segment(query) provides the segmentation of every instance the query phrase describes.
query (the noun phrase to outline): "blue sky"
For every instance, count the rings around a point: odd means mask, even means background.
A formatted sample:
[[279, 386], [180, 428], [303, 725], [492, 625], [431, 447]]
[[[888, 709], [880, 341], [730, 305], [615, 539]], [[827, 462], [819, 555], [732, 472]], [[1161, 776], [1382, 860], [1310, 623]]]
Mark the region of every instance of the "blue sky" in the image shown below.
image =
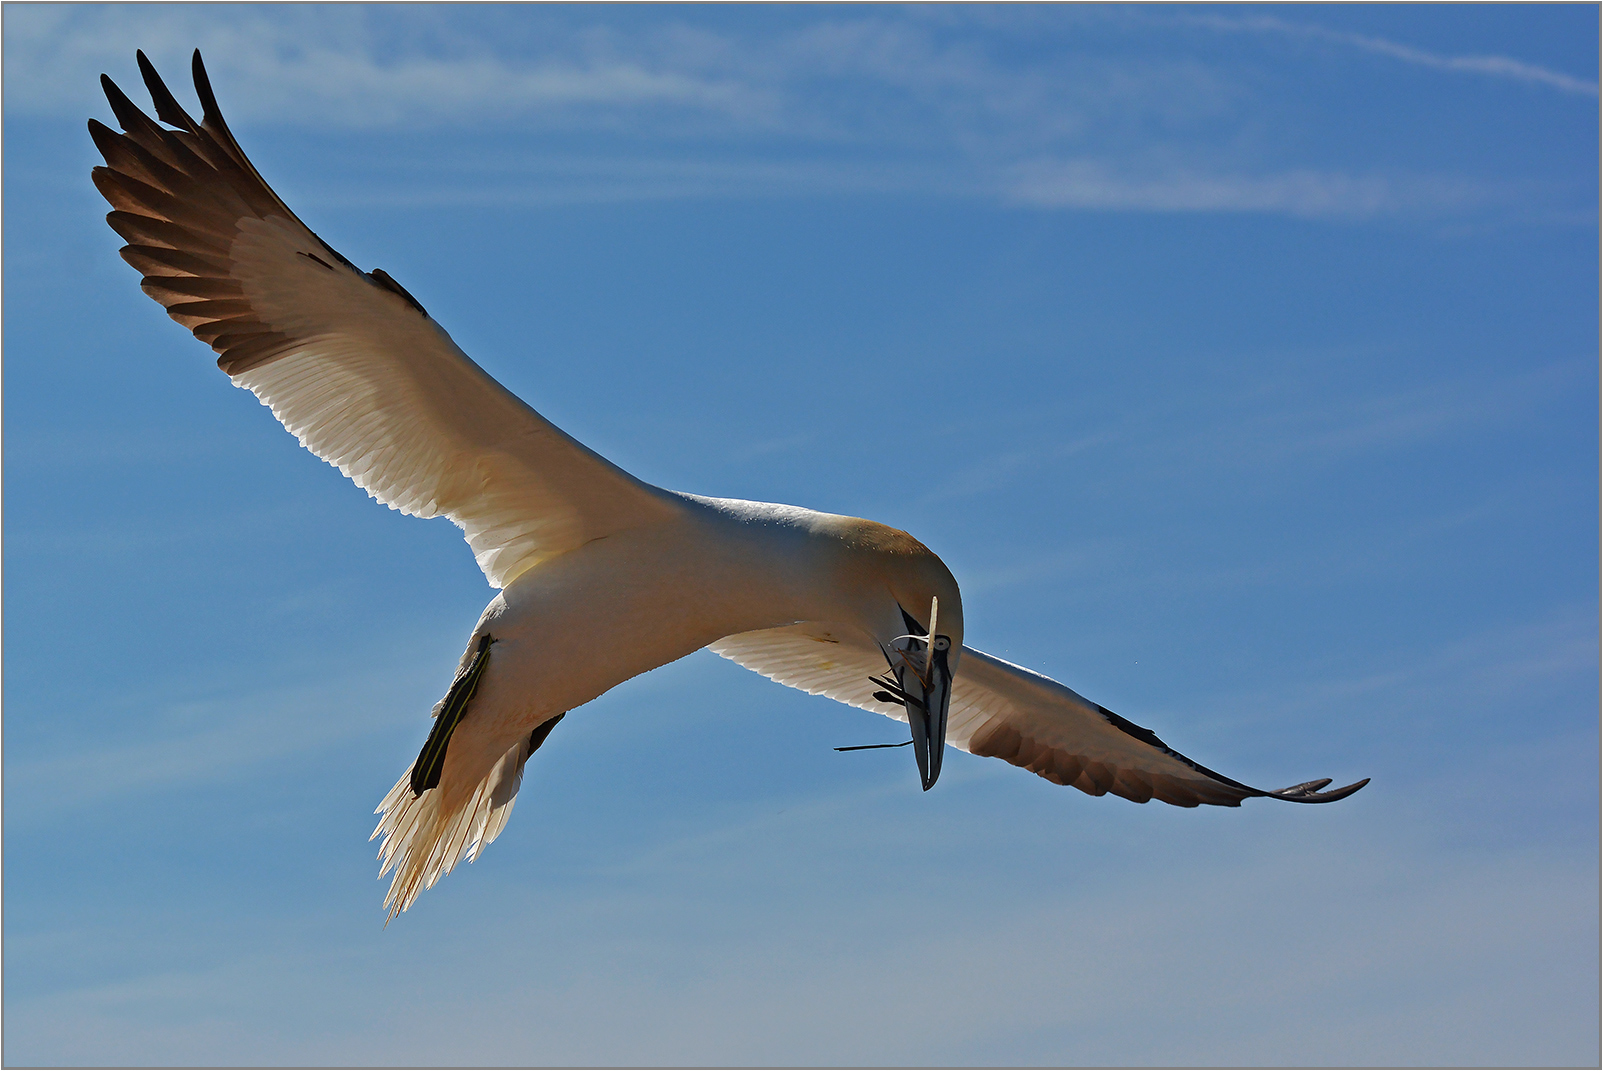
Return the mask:
[[[5, 1061], [16, 1064], [626, 1063], [1587, 1064], [1598, 1052], [1598, 12], [1593, 6], [1139, 8], [11, 6], [5, 14]], [[783, 689], [705, 652], [628, 683], [568, 717], [534, 760], [507, 833], [385, 930], [369, 812], [415, 754], [488, 590], [456, 528], [388, 512], [305, 452], [137, 287], [88, 178], [102, 70], [141, 98], [132, 50], [143, 47], [187, 102], [187, 55], [202, 47], [225, 115], [267, 179], [333, 247], [400, 280], [481, 364], [564, 429], [647, 480], [686, 491], [800, 504], [903, 526], [944, 557], [962, 584], [970, 643], [1058, 678], [1218, 770], [1268, 788], [1320, 776], [1375, 781], [1344, 804], [1188, 810], [1084, 796], [995, 761], [954, 754], [928, 795], [905, 752], [832, 752], [898, 736], [893, 722]], [[936, 484], [907, 478], [907, 457], [945, 460]]]

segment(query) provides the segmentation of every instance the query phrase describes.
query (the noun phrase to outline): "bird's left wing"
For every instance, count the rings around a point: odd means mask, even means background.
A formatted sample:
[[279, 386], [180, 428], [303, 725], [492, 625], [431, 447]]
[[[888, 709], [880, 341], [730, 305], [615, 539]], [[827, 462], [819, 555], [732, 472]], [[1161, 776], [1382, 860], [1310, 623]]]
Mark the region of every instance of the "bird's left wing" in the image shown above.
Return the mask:
[[[1307, 803], [1336, 801], [1361, 789], [1368, 779], [1338, 790], [1320, 791], [1332, 782], [1326, 778], [1270, 792], [1254, 788], [1214, 772], [1171, 749], [1155, 735], [1044, 676], [965, 646], [955, 669], [945, 742], [976, 755], [1000, 758], [1060, 785], [1071, 785], [1093, 795], [1112, 793], [1140, 803], [1154, 798], [1186, 808], [1206, 804], [1238, 806], [1244, 798], [1267, 797]], [[804, 623], [733, 635], [708, 646], [711, 650], [782, 684], [906, 721], [901, 703], [877, 698], [884, 690], [868, 678], [886, 673], [888, 661], [876, 643], [858, 629], [825, 622]]]
[[193, 73], [204, 116], [198, 124], [177, 102], [141, 52], [137, 58], [163, 129], [103, 76], [102, 83], [123, 133], [90, 120], [90, 132], [108, 164], [93, 171], [95, 185], [113, 206], [107, 222], [128, 241], [121, 255], [144, 275], [142, 289], [219, 354], [218, 363], [236, 385], [251, 390], [302, 443], [385, 504], [411, 515], [448, 517], [461, 527], [490, 583], [500, 588], [535, 564], [606, 535], [671, 517], [676, 509], [668, 495], [636, 479], [561, 432], [473, 363], [409, 293], [380, 269], [365, 274], [316, 236], [273, 192], [243, 153], [222, 118], [197, 50]]

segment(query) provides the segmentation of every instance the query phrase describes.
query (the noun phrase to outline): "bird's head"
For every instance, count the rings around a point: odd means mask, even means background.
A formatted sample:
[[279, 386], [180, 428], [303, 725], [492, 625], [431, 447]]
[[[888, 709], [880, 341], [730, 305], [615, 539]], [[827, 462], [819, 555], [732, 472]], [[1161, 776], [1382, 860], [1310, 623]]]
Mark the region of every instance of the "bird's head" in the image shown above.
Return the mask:
[[922, 784], [926, 791], [934, 785], [940, 773], [951, 688], [963, 646], [963, 613], [959, 587], [942, 560], [911, 535], [878, 523], [853, 519], [839, 534], [852, 553], [852, 579], [867, 627], [885, 654], [887, 665], [881, 700], [901, 702], [906, 709]]

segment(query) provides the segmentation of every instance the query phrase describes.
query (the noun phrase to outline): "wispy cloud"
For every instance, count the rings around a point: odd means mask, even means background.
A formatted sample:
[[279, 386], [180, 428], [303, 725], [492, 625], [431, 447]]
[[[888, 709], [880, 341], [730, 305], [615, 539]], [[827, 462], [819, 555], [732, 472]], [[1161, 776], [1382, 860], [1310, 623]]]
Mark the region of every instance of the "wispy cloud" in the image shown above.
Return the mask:
[[704, 75], [647, 57], [585, 47], [570, 36], [532, 55], [508, 59], [483, 43], [468, 42], [445, 52], [386, 48], [362, 14], [325, 8], [271, 13], [248, 8], [233, 18], [218, 18], [215, 12], [177, 7], [146, 11], [113, 8], [70, 11], [46, 7], [7, 13], [8, 107], [23, 111], [52, 111], [93, 97], [99, 71], [128, 72], [134, 46], [147, 50], [179, 93], [187, 92], [189, 51], [197, 47], [211, 59], [208, 65], [219, 91], [231, 91], [230, 113], [247, 119], [376, 129], [470, 121], [505, 121], [512, 117], [588, 108], [650, 113], [653, 109], [700, 110], [737, 116], [760, 108], [758, 88], [728, 76]]
[[[94, 81], [101, 70], [130, 81], [132, 45], [142, 45], [181, 90], [190, 47], [202, 47], [227, 111], [240, 123], [384, 133], [421, 128], [501, 128], [509, 149], [534, 136], [589, 138], [582, 151], [566, 144], [539, 160], [437, 160], [399, 182], [395, 165], [362, 194], [378, 201], [511, 203], [882, 193], [977, 198], [1045, 210], [1271, 214], [1337, 220], [1471, 212], [1524, 196], [1506, 185], [1372, 158], [1297, 160], [1265, 138], [1263, 93], [1229, 64], [1139, 46], [1153, 20], [1102, 18], [1098, 32], [1115, 34], [1120, 48], [1059, 33], [1025, 55], [1016, 48], [1019, 30], [999, 31], [978, 15], [945, 21], [898, 9], [831, 9], [760, 27], [733, 27], [681, 11], [612, 20], [589, 10], [557, 9], [513, 24], [492, 11], [445, 23], [434, 9], [274, 7], [153, 6], [22, 6], [6, 9], [6, 108], [13, 115], [104, 114]], [[1418, 65], [1518, 80], [1596, 95], [1594, 84], [1503, 56], [1445, 56], [1374, 37], [1265, 18], [1198, 16], [1180, 21], [1220, 31], [1289, 35], [1361, 49]]]
[[1271, 16], [1240, 19], [1204, 15], [1184, 18], [1185, 23], [1227, 32], [1271, 33], [1342, 45], [1416, 65], [1435, 69], [1507, 79], [1543, 85], [1568, 93], [1592, 96], [1599, 96], [1598, 83], [1502, 55], [1445, 55], [1379, 37], [1338, 30], [1311, 24], [1293, 23]]
[[1357, 174], [1309, 169], [1259, 174], [1105, 159], [1035, 160], [994, 168], [979, 164], [958, 167], [910, 161], [793, 160], [781, 161], [720, 160], [640, 157], [541, 158], [480, 171], [452, 167], [448, 173], [426, 172], [353, 191], [314, 191], [316, 203], [325, 206], [384, 204], [393, 206], [609, 203], [647, 200], [839, 195], [912, 195], [981, 198], [1032, 208], [1130, 212], [1271, 214], [1314, 219], [1358, 220], [1386, 216], [1443, 216], [1495, 202], [1501, 191], [1468, 179], [1434, 179], [1408, 175]]
[[[1579, 603], [1557, 607], [1543, 617], [1512, 621], [1469, 634], [1443, 639], [1436, 645], [1391, 658], [1373, 660], [1357, 674], [1344, 656], [1333, 652], [1324, 666], [1307, 666], [1294, 693], [1279, 684], [1213, 697], [1221, 708], [1236, 711], [1241, 722], [1288, 724], [1303, 712], [1333, 728], [1343, 723], [1331, 713], [1361, 707], [1387, 710], [1399, 740], [1409, 735], [1434, 738], [1434, 747], [1443, 754], [1484, 747], [1487, 724], [1496, 738], [1553, 741], [1565, 738], [1574, 727], [1595, 731], [1595, 720], [1572, 704], [1556, 704], [1543, 716], [1508, 716], [1524, 702], [1595, 681], [1599, 664], [1596, 607]], [[1365, 718], [1347, 716], [1346, 732], [1368, 733], [1373, 727]], [[1452, 778], [1456, 773], [1441, 767], [1418, 776]]]
[[1107, 433], [1099, 433], [1064, 441], [1041, 444], [990, 454], [978, 460], [961, 464], [945, 475], [933, 490], [919, 499], [922, 505], [974, 496], [1017, 482], [1043, 467], [1056, 465], [1105, 443], [1113, 437]]
[[[416, 699], [431, 685], [420, 680], [397, 680], [394, 672], [370, 672], [313, 686], [171, 704], [154, 713], [155, 725], [141, 739], [12, 762], [7, 767], [8, 828], [26, 828], [60, 822], [63, 812], [106, 805], [107, 800], [235, 778], [241, 769], [335, 746], [351, 739], [420, 727], [429, 705]], [[396, 713], [410, 707], [416, 716], [410, 723]], [[69, 792], [57, 791], [63, 784], [72, 786]]]
[[1353, 174], [1303, 169], [1266, 174], [1232, 174], [1179, 168], [1145, 174], [1120, 172], [1106, 162], [1091, 160], [1033, 162], [1019, 165], [1006, 193], [1017, 202], [1042, 206], [1178, 212], [1258, 212], [1310, 217], [1360, 218], [1422, 208], [1435, 212], [1470, 206], [1487, 199], [1489, 191], [1468, 181]]
[[[1258, 473], [1316, 461], [1345, 462], [1361, 454], [1382, 455], [1499, 432], [1596, 386], [1596, 370], [1582, 359], [1561, 360], [1512, 373], [1482, 378], [1467, 376], [1357, 391], [1345, 379], [1354, 354], [1335, 349], [1321, 356], [1304, 353], [1294, 357], [1301, 379], [1268, 365], [1224, 382], [1185, 381], [1166, 392], [1154, 392], [1144, 405], [1122, 415], [1107, 431], [1141, 454], [1146, 473], [1189, 473], [1204, 456], [1212, 466], [1230, 465]], [[1398, 353], [1398, 361], [1413, 360], [1412, 354]]]
[[684, 155], [649, 155], [644, 152], [631, 156], [546, 155], [505, 161], [427, 162], [377, 178], [371, 186], [310, 191], [318, 204], [325, 206], [386, 206], [560, 204], [580, 204], [679, 199], [740, 198], [917, 193], [951, 196], [989, 196], [996, 186], [977, 174], [952, 174], [951, 169], [914, 163], [877, 161], [712, 159]]
[[1393, 449], [1507, 425], [1588, 385], [1595, 372], [1588, 364], [1571, 360], [1540, 366], [1485, 382], [1472, 380], [1441, 382], [1349, 399], [1339, 404], [1324, 402], [1264, 414], [1261, 430], [1279, 438], [1276, 451], [1337, 456], [1360, 451]]

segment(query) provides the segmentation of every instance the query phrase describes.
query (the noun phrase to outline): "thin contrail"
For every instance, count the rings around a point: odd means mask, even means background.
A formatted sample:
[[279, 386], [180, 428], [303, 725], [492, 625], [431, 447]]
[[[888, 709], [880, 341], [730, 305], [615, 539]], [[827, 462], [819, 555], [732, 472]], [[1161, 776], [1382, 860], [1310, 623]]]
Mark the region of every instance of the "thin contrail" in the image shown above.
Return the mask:
[[1599, 84], [1505, 56], [1489, 55], [1448, 56], [1416, 48], [1383, 38], [1330, 29], [1315, 25], [1291, 23], [1271, 16], [1237, 20], [1213, 16], [1193, 16], [1182, 19], [1186, 23], [1223, 31], [1274, 33], [1310, 38], [1344, 45], [1426, 67], [1486, 75], [1542, 84], [1570, 93], [1599, 96]]

